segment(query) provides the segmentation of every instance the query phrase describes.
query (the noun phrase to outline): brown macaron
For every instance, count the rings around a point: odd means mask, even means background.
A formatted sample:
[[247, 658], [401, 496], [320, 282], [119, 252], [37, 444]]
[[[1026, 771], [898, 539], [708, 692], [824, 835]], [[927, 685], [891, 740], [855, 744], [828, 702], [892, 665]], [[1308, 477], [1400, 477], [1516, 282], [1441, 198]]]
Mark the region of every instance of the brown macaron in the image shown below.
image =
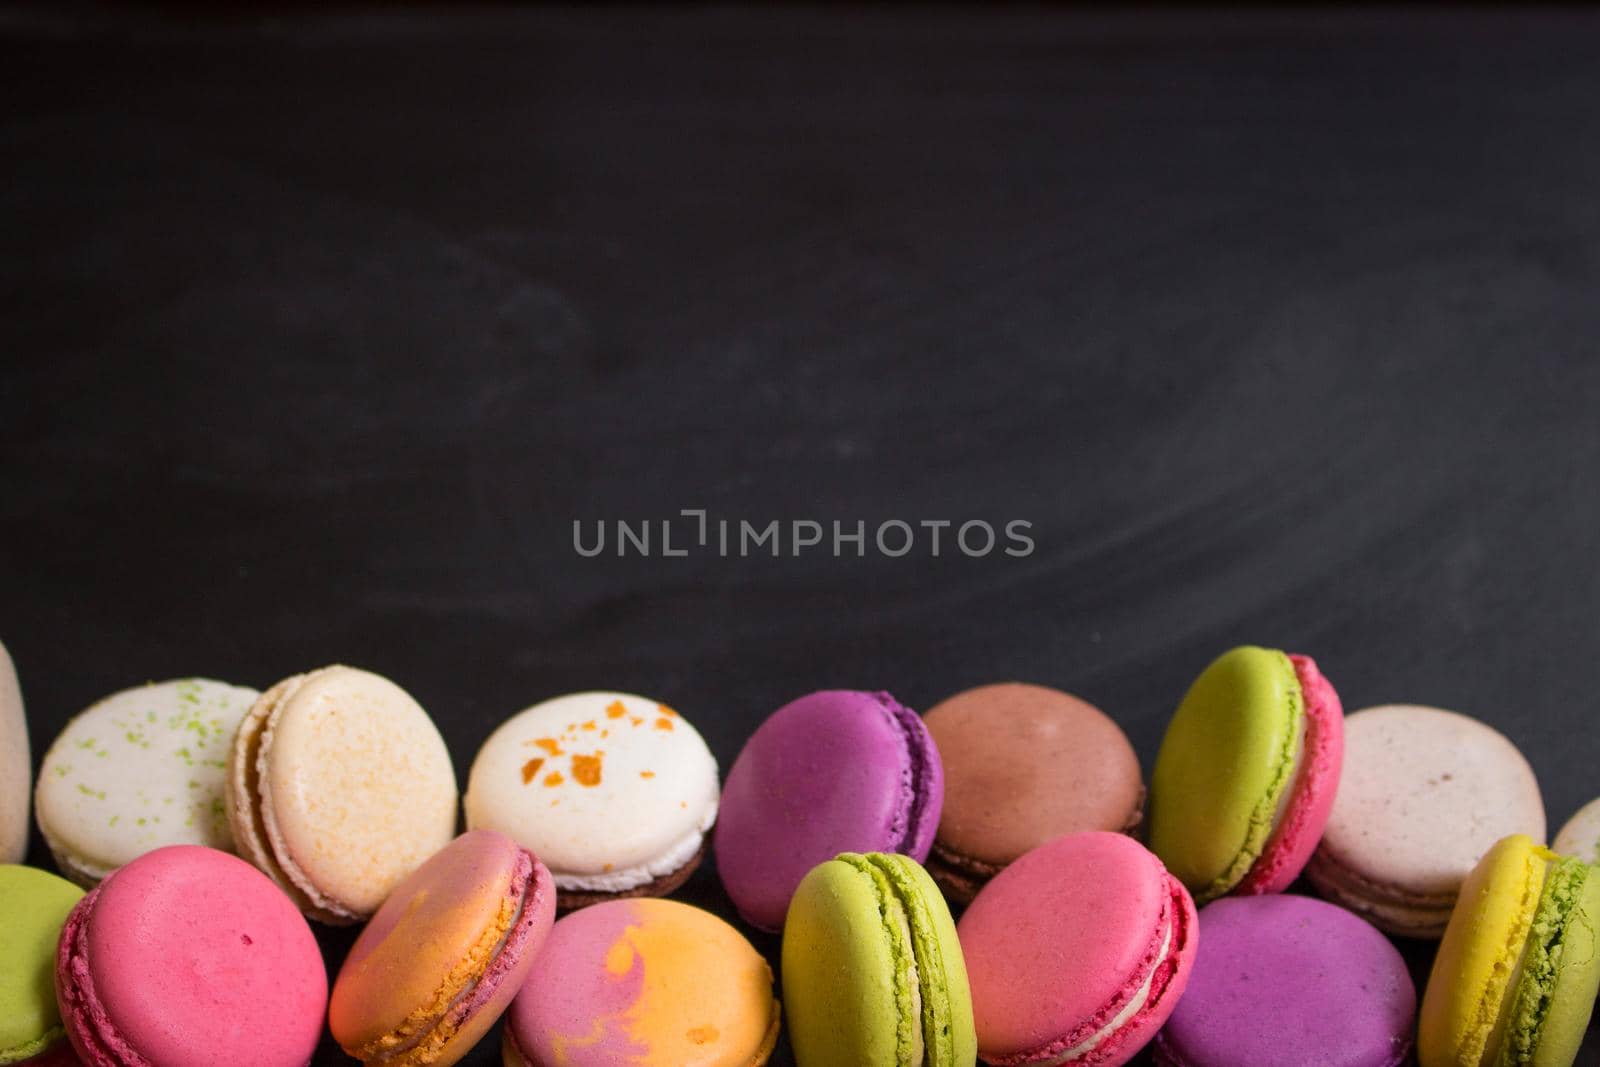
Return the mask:
[[1123, 731], [1098, 708], [1072, 695], [1043, 686], [1014, 682], [980, 686], [951, 696], [928, 711], [924, 720], [941, 754], [945, 772], [945, 793], [940, 825], [927, 867], [948, 897], [957, 903], [969, 903], [983, 885], [1012, 861], [1039, 844], [1065, 834], [1089, 830], [1132, 832], [1141, 820], [1145, 792], [1138, 758]]

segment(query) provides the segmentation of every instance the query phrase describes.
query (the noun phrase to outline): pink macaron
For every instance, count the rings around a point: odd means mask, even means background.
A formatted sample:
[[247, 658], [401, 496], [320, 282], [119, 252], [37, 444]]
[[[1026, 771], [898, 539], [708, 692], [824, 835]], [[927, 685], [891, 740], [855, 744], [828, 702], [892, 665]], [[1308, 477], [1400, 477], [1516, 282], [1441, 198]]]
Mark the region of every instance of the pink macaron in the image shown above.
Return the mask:
[[1198, 943], [1198, 925], [1191, 896], [1151, 852], [1125, 834], [1095, 831], [1065, 835], [1035, 848], [1012, 863], [982, 889], [957, 925], [971, 985], [980, 1059], [1000, 1067], [1071, 1064], [1086, 1067], [1116, 1067], [1129, 1061], [1163, 1027], [1187, 984]]
[[448, 1067], [464, 1058], [497, 1020], [519, 990], [554, 921], [557, 891], [546, 867], [507, 836], [489, 829], [464, 833], [418, 868], [391, 893], [353, 945], [332, 988], [328, 1020], [333, 1036], [349, 1055], [366, 1063], [402, 1067]]
[[303, 1067], [310, 1062], [321, 1032], [328, 990], [324, 963], [311, 930], [294, 904], [263, 874], [235, 856], [201, 846], [172, 846], [150, 852], [116, 871], [80, 901], [65, 923], [57, 953], [56, 995], [70, 1042], [87, 1067], [213, 1067], [218, 1064], [250, 1064], [254, 1067]]

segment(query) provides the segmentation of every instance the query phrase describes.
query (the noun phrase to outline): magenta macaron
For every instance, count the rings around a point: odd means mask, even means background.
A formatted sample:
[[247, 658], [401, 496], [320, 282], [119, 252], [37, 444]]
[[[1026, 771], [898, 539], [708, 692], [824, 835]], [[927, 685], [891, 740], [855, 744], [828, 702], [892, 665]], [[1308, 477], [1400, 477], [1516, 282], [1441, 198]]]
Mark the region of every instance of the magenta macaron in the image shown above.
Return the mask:
[[1184, 992], [1200, 942], [1192, 897], [1151, 852], [1125, 834], [1095, 831], [1065, 835], [1037, 847], [1013, 862], [982, 889], [957, 925], [970, 980], [980, 1059], [998, 1067], [1071, 1064], [1086, 1067], [1116, 1067], [1127, 1062], [1158, 1033]]
[[214, 1067], [218, 1064], [249, 1064], [253, 1067], [303, 1067], [310, 1062], [321, 1032], [328, 990], [324, 964], [312, 932], [297, 908], [266, 876], [235, 856], [201, 846], [173, 846], [152, 851], [115, 871], [79, 902], [65, 923], [57, 953], [56, 984], [58, 1002], [69, 1040], [86, 1067]]
[[720, 878], [742, 917], [753, 926], [770, 931], [781, 929], [791, 896], [809, 869], [843, 852], [906, 854], [920, 862], [927, 858], [939, 823], [944, 791], [943, 769], [937, 748], [920, 717], [884, 692], [833, 690], [806, 695], [777, 710], [750, 738], [733, 765], [725, 783], [715, 845]]
[[1401, 954], [1379, 931], [1354, 914], [1327, 902], [1296, 895], [1222, 898], [1198, 913], [1203, 944], [1183, 997], [1156, 1041], [1156, 1062], [1167, 1067], [1264, 1067], [1314, 1063], [1328, 1067], [1397, 1067], [1406, 1062], [1413, 1043], [1417, 1002], [1415, 988]]

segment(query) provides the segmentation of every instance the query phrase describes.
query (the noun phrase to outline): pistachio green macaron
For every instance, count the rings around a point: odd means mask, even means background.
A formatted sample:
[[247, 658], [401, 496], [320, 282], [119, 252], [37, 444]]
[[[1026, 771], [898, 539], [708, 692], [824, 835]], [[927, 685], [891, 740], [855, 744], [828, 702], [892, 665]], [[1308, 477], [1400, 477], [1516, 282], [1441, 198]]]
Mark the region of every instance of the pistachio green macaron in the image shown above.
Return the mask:
[[65, 1038], [55, 996], [53, 978], [58, 939], [64, 922], [84, 891], [51, 873], [24, 866], [0, 865], [0, 958], [0, 1065], [18, 1064], [40, 1055]]
[[976, 1061], [976, 1038], [968, 978], [954, 923], [936, 885], [920, 865], [904, 855], [845, 853], [810, 870], [791, 900], [783, 933], [782, 979], [789, 1034], [799, 1067], [865, 1064], [899, 1067], [969, 1067]]
[[1148, 825], [1149, 846], [1201, 904], [1226, 894], [1282, 892], [1296, 878], [1314, 851], [1330, 814], [1341, 771], [1343, 751], [1343, 712], [1337, 693], [1309, 657], [1244, 645], [1220, 655], [1193, 682], [1170, 722], [1151, 777]]

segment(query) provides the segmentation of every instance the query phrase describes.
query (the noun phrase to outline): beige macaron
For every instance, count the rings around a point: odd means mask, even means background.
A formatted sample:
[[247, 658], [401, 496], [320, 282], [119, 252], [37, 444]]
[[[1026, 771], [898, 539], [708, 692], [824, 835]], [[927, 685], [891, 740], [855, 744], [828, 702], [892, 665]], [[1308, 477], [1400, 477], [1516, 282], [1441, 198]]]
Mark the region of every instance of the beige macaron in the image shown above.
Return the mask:
[[25, 856], [28, 838], [31, 759], [28, 734], [20, 685], [11, 659], [4, 645], [0, 643], [0, 864], [20, 864]]
[[1305, 873], [1323, 896], [1353, 911], [1389, 934], [1435, 940], [1443, 935], [1463, 882], [1484, 854], [1503, 837], [1523, 833], [1537, 842], [1545, 840], [1546, 820], [1540, 788], [1529, 762], [1509, 739], [1485, 723], [1459, 713], [1418, 705], [1387, 705], [1359, 710], [1345, 718], [1345, 754], [1338, 792], [1322, 840]]
[[451, 761], [442, 737], [422, 707], [398, 685], [380, 675], [344, 666], [331, 666], [283, 680], [262, 695], [240, 725], [230, 756], [226, 796], [228, 816], [241, 854], [274, 879], [308, 916], [333, 925], [354, 923], [372, 916], [392, 889], [455, 836], [458, 791]]

